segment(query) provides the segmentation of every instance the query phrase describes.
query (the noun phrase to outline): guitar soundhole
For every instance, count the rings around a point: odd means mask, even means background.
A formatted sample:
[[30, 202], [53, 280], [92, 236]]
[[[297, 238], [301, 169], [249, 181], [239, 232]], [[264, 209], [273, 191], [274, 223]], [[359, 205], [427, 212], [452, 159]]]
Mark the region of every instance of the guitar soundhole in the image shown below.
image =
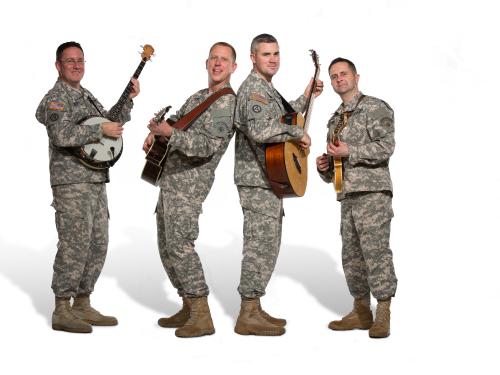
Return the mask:
[[302, 173], [302, 169], [299, 161], [295, 153], [293, 153], [293, 160], [297, 170], [298, 170], [299, 173]]

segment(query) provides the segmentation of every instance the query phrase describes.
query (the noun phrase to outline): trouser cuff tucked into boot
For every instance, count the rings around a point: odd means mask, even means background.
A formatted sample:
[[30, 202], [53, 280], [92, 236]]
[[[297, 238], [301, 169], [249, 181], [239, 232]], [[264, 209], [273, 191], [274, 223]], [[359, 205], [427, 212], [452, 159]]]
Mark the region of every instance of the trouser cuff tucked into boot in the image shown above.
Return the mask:
[[368, 329], [372, 326], [373, 322], [373, 316], [370, 307], [370, 297], [369, 295], [362, 298], [357, 298], [354, 300], [353, 309], [350, 313], [345, 316], [340, 320], [333, 321], [329, 323], [328, 327], [333, 330], [349, 330], [360, 329], [364, 330]]
[[178, 328], [184, 326], [189, 319], [191, 310], [190, 305], [189, 298], [182, 297], [183, 304], [182, 308], [175, 314], [169, 317], [159, 318], [158, 323], [161, 327], [168, 328]]
[[384, 338], [390, 336], [390, 310], [391, 298], [383, 300], [379, 300], [377, 305], [375, 321], [369, 331], [369, 337], [374, 338]]
[[56, 297], [55, 302], [55, 309], [52, 315], [52, 327], [54, 330], [70, 332], [75, 333], [91, 333], [92, 329], [91, 325], [83, 321], [73, 314], [71, 310], [70, 302], [70, 298], [62, 298]]
[[263, 317], [261, 313], [260, 302], [258, 298], [253, 299], [242, 299], [240, 312], [236, 324], [234, 331], [241, 335], [273, 336], [279, 336], [285, 334], [285, 328], [271, 323]]
[[185, 338], [190, 337], [196, 337], [214, 334], [215, 330], [211, 316], [209, 306], [207, 301], [207, 297], [200, 297], [198, 298], [188, 298], [188, 303], [191, 309], [189, 318], [185, 324], [181, 327], [176, 329], [175, 336]]
[[72, 311], [75, 316], [84, 321], [92, 325], [97, 326], [114, 326], [118, 324], [118, 322], [116, 318], [112, 316], [107, 316], [103, 315], [95, 309], [90, 305], [90, 300], [89, 295], [79, 295], [74, 298], [74, 302], [72, 307]]

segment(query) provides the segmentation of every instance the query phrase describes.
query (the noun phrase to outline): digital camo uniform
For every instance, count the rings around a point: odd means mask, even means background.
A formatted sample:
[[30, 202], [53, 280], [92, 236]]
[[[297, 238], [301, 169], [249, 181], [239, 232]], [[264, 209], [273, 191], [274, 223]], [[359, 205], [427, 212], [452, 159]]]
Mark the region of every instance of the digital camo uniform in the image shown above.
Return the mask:
[[[387, 103], [374, 97], [364, 96], [356, 107], [361, 93], [348, 103], [339, 107], [328, 123], [327, 143], [331, 141], [333, 132], [345, 111], [354, 111], [349, 119], [348, 123], [340, 134], [339, 139], [349, 145], [349, 158], [343, 158], [344, 172], [344, 180], [343, 191], [336, 196], [341, 203], [341, 233], [343, 242], [342, 253], [343, 268], [351, 295], [355, 298], [365, 297], [371, 292], [376, 299], [381, 300], [394, 296], [397, 284], [389, 242], [390, 234], [390, 223], [393, 216], [392, 205], [392, 186], [389, 169], [389, 159], [395, 148], [393, 111]], [[327, 182], [332, 182], [333, 168], [319, 175]]]
[[[58, 79], [54, 86], [44, 97], [40, 103], [36, 113], [37, 120], [46, 126], [49, 139], [50, 179], [53, 195], [53, 206], [56, 211], [55, 216], [58, 235], [58, 251], [55, 258], [52, 288], [57, 297], [74, 297], [78, 295], [91, 293], [102, 269], [107, 251], [108, 237], [108, 212], [105, 182], [109, 181], [108, 170], [92, 170], [81, 163], [65, 148], [80, 146], [100, 140], [103, 135], [99, 124], [93, 125], [78, 125], [79, 121], [88, 116], [103, 116], [107, 113], [97, 99], [87, 90], [82, 87], [79, 91]], [[120, 121], [125, 122], [129, 120], [132, 102], [128, 102], [122, 111]]]
[[[171, 282], [181, 296], [191, 298], [207, 296], [209, 292], [199, 257], [194, 248], [194, 242], [198, 236], [198, 221], [202, 208], [202, 204], [206, 198], [214, 181], [215, 170], [233, 135], [233, 118], [235, 103], [235, 95], [224, 95], [209, 107], [186, 131], [174, 130], [168, 144], [169, 151], [159, 183], [161, 189], [157, 206], [157, 220], [158, 244], [161, 260]], [[175, 115], [169, 118], [176, 121], [207, 99], [210, 95], [208, 89], [203, 89], [192, 95]]]
[[[265, 165], [265, 148], [267, 143], [275, 143], [301, 139], [304, 133], [302, 127], [281, 124], [279, 120], [285, 112], [280, 95], [272, 85], [259, 76], [256, 72], [252, 71], [238, 90], [235, 118], [235, 125], [237, 129], [235, 147], [235, 182], [237, 186], [244, 215], [244, 241], [242, 267], [240, 284], [238, 290], [241, 296], [245, 298], [257, 298], [263, 296], [267, 285], [273, 272], [279, 251], [283, 210], [282, 200], [273, 193], [264, 171]], [[307, 99], [302, 95], [297, 100], [289, 103], [298, 111], [302, 110]]]

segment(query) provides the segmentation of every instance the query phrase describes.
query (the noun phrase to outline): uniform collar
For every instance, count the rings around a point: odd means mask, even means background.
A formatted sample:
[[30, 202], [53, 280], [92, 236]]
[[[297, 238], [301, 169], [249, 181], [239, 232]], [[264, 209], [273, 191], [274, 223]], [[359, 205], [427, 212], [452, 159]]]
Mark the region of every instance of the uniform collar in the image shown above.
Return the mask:
[[348, 111], [353, 111], [357, 107], [362, 96], [364, 96], [360, 90], [349, 102], [345, 103], [341, 103], [341, 104], [336, 111], [337, 114], [341, 114]]

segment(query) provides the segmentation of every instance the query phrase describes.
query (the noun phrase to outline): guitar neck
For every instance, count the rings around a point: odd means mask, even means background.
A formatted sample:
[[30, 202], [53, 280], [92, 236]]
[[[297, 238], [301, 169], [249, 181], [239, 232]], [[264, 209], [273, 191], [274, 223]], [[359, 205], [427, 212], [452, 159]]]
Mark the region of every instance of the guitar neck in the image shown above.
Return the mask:
[[315, 71], [310, 93], [308, 98], [306, 104], [304, 112], [304, 129], [307, 133], [309, 126], [310, 120], [313, 106], [316, 95], [314, 93], [316, 89], [317, 85], [317, 80], [319, 76], [320, 71], [319, 64], [316, 53], [312, 50], [313, 59], [315, 66]]
[[[128, 84], [117, 102], [110, 110], [108, 113], [108, 119], [114, 122], [118, 122], [122, 110], [127, 100], [129, 95], [132, 90], [133, 85], [131, 81], [129, 81]], [[147, 59], [142, 59], [141, 63], [138, 66], [133, 75], [133, 78], [136, 79], [139, 77], [146, 63]]]

